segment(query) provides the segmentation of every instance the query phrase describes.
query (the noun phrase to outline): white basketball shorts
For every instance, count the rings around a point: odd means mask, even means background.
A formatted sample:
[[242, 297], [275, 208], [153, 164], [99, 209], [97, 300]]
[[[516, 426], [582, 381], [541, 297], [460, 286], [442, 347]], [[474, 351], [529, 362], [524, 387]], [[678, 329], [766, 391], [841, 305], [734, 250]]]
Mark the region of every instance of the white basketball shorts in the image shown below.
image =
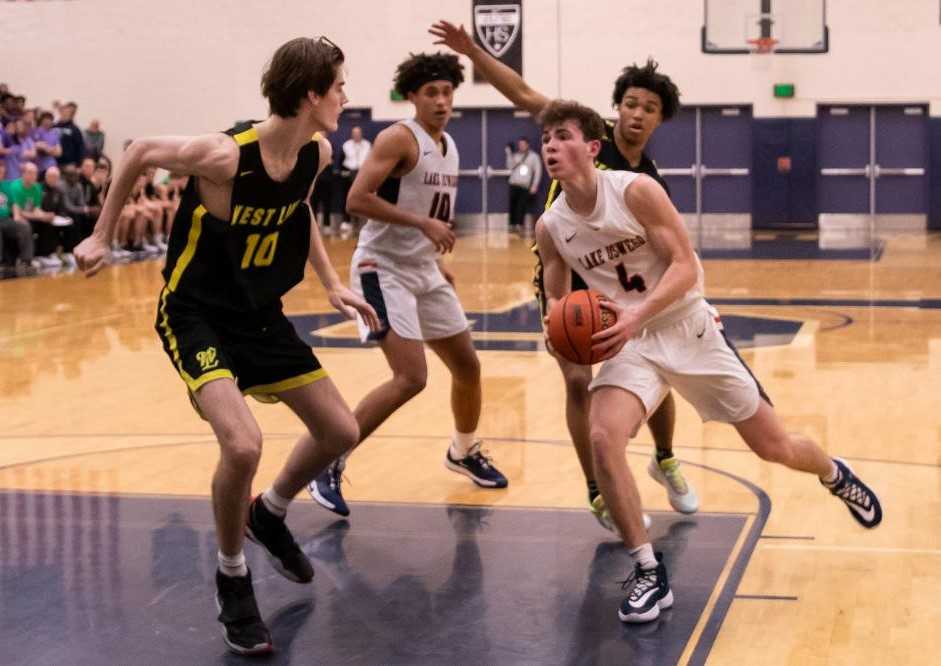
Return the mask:
[[654, 330], [647, 330], [630, 340], [616, 356], [604, 362], [590, 386], [592, 391], [604, 386], [620, 387], [638, 396], [643, 403], [649, 417], [672, 387], [697, 410], [702, 420], [735, 423], [748, 419], [756, 413], [761, 399], [769, 400], [758, 382], [725, 335], [715, 310], [705, 302], [703, 308], [681, 320]]
[[412, 263], [405, 263], [379, 253], [358, 248], [352, 257], [351, 276], [351, 288], [376, 309], [382, 326], [379, 332], [370, 332], [361, 317], [357, 320], [362, 341], [382, 339], [390, 329], [402, 338], [423, 341], [448, 338], [467, 330], [469, 324], [454, 289], [444, 277], [433, 259]]

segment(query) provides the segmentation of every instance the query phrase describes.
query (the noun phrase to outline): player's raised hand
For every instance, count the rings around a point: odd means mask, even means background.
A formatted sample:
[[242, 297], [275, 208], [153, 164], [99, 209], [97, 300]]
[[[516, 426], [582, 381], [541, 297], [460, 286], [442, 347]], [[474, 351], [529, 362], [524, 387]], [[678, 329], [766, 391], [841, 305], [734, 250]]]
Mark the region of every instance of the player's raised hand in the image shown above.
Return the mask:
[[617, 318], [614, 324], [592, 335], [592, 356], [599, 361], [604, 361], [616, 355], [631, 338], [635, 336], [639, 329], [640, 322], [633, 308], [626, 308], [613, 301], [601, 296], [599, 299], [601, 308], [613, 313]]
[[371, 331], [378, 331], [381, 325], [375, 310], [361, 297], [342, 284], [328, 291], [328, 298], [332, 306], [349, 319], [355, 319], [357, 312], [362, 318]]
[[449, 224], [434, 218], [426, 218], [420, 228], [422, 232], [426, 235], [435, 247], [436, 251], [442, 254], [452, 251], [456, 238], [454, 233]]
[[465, 55], [469, 55], [475, 46], [470, 36], [466, 31], [463, 25], [457, 26], [445, 20], [439, 20], [427, 31], [438, 39], [433, 44], [442, 44], [456, 52]]
[[79, 243], [74, 249], [73, 254], [76, 260], [77, 267], [84, 272], [86, 277], [92, 277], [110, 262], [110, 248], [106, 241], [93, 234]]

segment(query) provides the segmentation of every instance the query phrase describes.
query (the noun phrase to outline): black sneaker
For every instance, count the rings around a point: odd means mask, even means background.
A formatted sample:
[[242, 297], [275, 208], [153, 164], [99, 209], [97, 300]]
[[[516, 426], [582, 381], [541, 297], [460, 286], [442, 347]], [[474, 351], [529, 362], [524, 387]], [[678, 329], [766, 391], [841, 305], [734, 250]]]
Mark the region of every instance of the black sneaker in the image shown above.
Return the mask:
[[341, 516], [345, 517], [349, 515], [350, 511], [342, 495], [341, 487], [342, 475], [345, 464], [340, 459], [329, 465], [320, 475], [308, 484], [308, 490], [313, 499], [323, 507]]
[[882, 513], [881, 504], [876, 494], [863, 482], [859, 479], [845, 462], [838, 458], [833, 458], [834, 462], [839, 470], [839, 479], [831, 486], [820, 481], [834, 495], [843, 501], [856, 521], [864, 527], [870, 529], [879, 525], [882, 519]]
[[460, 460], [452, 458], [450, 446], [446, 454], [445, 466], [449, 469], [469, 477], [479, 486], [489, 488], [506, 488], [508, 484], [506, 477], [493, 466], [491, 459], [481, 451], [481, 442], [477, 441], [473, 445], [466, 456]]
[[217, 592], [216, 597], [216, 604], [219, 611], [218, 619], [223, 625], [223, 634], [225, 643], [232, 652], [245, 655], [254, 655], [267, 654], [274, 651], [269, 631], [261, 619], [254, 595], [250, 570], [245, 577], [228, 577], [217, 570], [216, 575]]
[[284, 519], [273, 514], [265, 506], [260, 495], [250, 504], [248, 520], [246, 527], [246, 536], [252, 541], [264, 547], [267, 555], [274, 568], [286, 578], [299, 583], [307, 583], [312, 580], [314, 573], [311, 563], [296, 542], [285, 524]]
[[657, 567], [650, 569], [642, 569], [639, 563], [635, 564], [635, 570], [622, 584], [622, 588], [629, 592], [621, 604], [618, 614], [621, 621], [627, 623], [640, 623], [652, 621], [660, 615], [660, 611], [672, 607], [674, 600], [672, 592], [669, 586], [666, 568], [662, 561], [662, 553], [656, 553]]

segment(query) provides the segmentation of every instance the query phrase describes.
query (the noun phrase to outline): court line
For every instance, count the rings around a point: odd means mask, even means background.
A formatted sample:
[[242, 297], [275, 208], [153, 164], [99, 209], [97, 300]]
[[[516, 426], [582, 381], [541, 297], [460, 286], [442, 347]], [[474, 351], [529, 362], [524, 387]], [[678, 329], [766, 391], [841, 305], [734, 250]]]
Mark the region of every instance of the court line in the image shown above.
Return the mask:
[[[33, 438], [38, 439], [126, 438], [147, 437], [211, 436], [211, 433], [99, 433], [51, 434], [47, 433], [18, 435], [0, 434], [0, 440], [27, 439]], [[858, 462], [933, 468], [941, 468], [941, 463], [898, 460], [842, 455], [842, 459]], [[572, 446], [570, 440], [486, 436], [482, 435], [481, 439], [485, 441], [544, 444], [558, 446]], [[752, 450], [745, 448], [709, 446], [699, 446], [674, 444], [673, 449], [724, 452], [753, 455]], [[382, 435], [372, 434], [369, 438], [384, 439], [400, 439], [447, 440], [451, 435]], [[281, 438], [294, 438], [300, 435], [299, 431], [291, 433], [264, 433], [264, 438], [276, 439]], [[632, 445], [650, 450], [654, 449], [654, 443], [637, 442]]]
[[742, 594], [734, 597], [737, 601], [738, 599], [745, 600], [759, 600], [782, 601], [797, 601], [800, 599], [796, 596], [774, 595], [752, 595]]
[[[705, 664], [756, 547], [760, 536], [764, 529], [771, 512], [771, 499], [760, 487], [744, 478], [726, 471], [707, 465], [682, 460], [683, 463], [713, 472], [737, 482], [744, 486], [755, 495], [759, 505], [757, 514], [748, 518], [740, 536], [737, 557], [733, 549], [722, 575], [726, 577], [719, 594], [714, 590], [709, 602], [713, 605], [710, 613], [708, 604], [696, 626], [679, 661], [689, 664]], [[694, 640], [698, 631], [698, 640]], [[720, 586], [717, 580], [716, 589]]]
[[848, 546], [816, 544], [812, 545], [794, 544], [761, 544], [762, 549], [782, 550], [848, 552], [880, 554], [901, 554], [941, 556], [941, 549], [896, 548], [888, 547]]
[[815, 540], [815, 536], [803, 536], [781, 535], [762, 535], [758, 538], [763, 539], [770, 539], [793, 540]]
[[[710, 471], [738, 482], [751, 490], [758, 500], [758, 512], [745, 514], [740, 511], [734, 515], [744, 515], [746, 521], [685, 647], [680, 660], [685, 663], [704, 664], [710, 652], [769, 516], [771, 508], [770, 498], [760, 487], [741, 477], [711, 466], [684, 460], [684, 464]], [[119, 453], [143, 449], [214, 444], [215, 439], [202, 438], [198, 440], [149, 445], [141, 445], [108, 450], [83, 452], [1, 466], [0, 471], [11, 468], [39, 464], [50, 461], [113, 453]], [[629, 450], [630, 455], [647, 457], [647, 453]], [[492, 505], [476, 505], [488, 508], [505, 508]], [[125, 496], [133, 493], [120, 493]]]

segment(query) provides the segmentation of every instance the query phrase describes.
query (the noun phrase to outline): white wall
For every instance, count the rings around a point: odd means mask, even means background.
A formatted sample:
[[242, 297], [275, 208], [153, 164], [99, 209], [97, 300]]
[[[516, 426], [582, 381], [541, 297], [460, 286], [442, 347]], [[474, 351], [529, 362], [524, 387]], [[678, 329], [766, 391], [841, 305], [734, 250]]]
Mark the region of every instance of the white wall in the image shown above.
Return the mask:
[[[79, 124], [100, 116], [108, 133], [110, 153], [116, 153], [124, 138], [146, 134], [203, 132], [226, 127], [235, 119], [265, 116], [266, 107], [258, 89], [264, 62], [279, 44], [297, 35], [327, 34], [347, 52], [350, 105], [372, 107], [376, 118], [398, 118], [409, 114], [409, 105], [388, 100], [394, 68], [408, 53], [434, 49], [426, 29], [437, 17], [469, 22], [471, 0], [98, 0], [74, 0], [70, 2], [0, 2], [0, 59], [4, 80], [34, 103], [47, 106], [54, 98], [80, 101]], [[700, 52], [701, 0], [525, 0], [524, 66], [527, 79], [545, 94], [576, 98], [607, 113], [613, 81], [623, 65], [654, 55], [680, 86], [685, 104], [752, 103], [758, 116], [813, 116], [816, 101], [870, 101], [929, 102], [935, 115], [941, 115], [941, 38], [937, 0], [830, 0], [827, 5], [832, 47], [829, 54], [808, 56], [709, 56]], [[458, 91], [458, 106], [502, 106], [507, 103], [490, 87], [468, 83]], [[798, 98], [788, 101], [775, 100], [770, 93], [774, 82], [795, 82]]]

